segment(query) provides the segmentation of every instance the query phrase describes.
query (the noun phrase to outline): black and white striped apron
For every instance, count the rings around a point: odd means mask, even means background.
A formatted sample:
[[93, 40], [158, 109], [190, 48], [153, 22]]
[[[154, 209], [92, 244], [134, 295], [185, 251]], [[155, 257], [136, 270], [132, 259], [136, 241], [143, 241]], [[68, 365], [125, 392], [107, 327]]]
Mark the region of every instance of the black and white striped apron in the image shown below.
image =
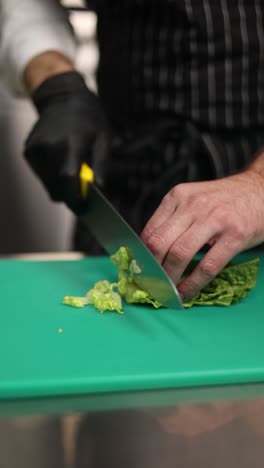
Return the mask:
[[[100, 61], [97, 78], [99, 94], [112, 126], [123, 140], [124, 147], [134, 141], [138, 149], [122, 158], [122, 150], [111, 152], [105, 184], [106, 193], [128, 221], [139, 232], [167, 191], [176, 183], [217, 178], [233, 173], [247, 165], [257, 150], [264, 145], [264, 4], [261, 0], [99, 0], [95, 4], [98, 20], [98, 40], [100, 51]], [[75, 238], [77, 248], [92, 250], [90, 241], [79, 225]]]

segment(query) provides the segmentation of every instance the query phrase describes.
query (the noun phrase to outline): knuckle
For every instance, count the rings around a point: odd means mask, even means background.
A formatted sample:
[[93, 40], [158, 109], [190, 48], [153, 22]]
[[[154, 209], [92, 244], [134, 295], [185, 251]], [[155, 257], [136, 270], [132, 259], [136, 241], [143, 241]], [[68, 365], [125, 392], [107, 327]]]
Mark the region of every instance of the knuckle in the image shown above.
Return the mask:
[[188, 252], [184, 245], [177, 244], [173, 246], [172, 246], [168, 254], [168, 258], [169, 262], [177, 263], [186, 261], [188, 256], [187, 252]]
[[247, 237], [247, 230], [246, 230], [244, 225], [239, 223], [237, 223], [233, 225], [231, 229], [232, 238], [237, 242], [243, 242]]
[[217, 275], [219, 269], [218, 268], [217, 264], [213, 261], [207, 260], [208, 261], [201, 262], [199, 266], [199, 270], [203, 277], [209, 280]]
[[209, 201], [209, 196], [207, 193], [203, 192], [197, 195], [193, 193], [190, 198], [190, 203], [193, 207], [194, 209], [199, 210], [204, 209], [204, 207], [208, 207]]
[[151, 229], [147, 227], [147, 228], [144, 229], [141, 234], [141, 238], [143, 242], [147, 242], [147, 240], [151, 237], [152, 231]]
[[162, 250], [164, 242], [162, 236], [161, 236], [158, 234], [154, 234], [147, 240], [146, 244], [150, 251], [156, 254], [160, 252], [160, 250]]
[[169, 197], [175, 199], [176, 197], [176, 199], [183, 196], [185, 192], [185, 185], [184, 183], [180, 183], [180, 184], [175, 185], [170, 191], [168, 194]]
[[160, 205], [164, 211], [169, 211], [172, 204], [173, 198], [171, 192], [168, 192], [163, 198]]

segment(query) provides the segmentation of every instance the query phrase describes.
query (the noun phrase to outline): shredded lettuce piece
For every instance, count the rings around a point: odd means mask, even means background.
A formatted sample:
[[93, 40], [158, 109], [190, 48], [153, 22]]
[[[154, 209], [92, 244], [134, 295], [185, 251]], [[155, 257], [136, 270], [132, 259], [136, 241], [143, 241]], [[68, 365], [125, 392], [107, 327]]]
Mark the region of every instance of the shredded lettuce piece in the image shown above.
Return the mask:
[[137, 274], [140, 274], [142, 270], [137, 263], [135, 259], [131, 259], [128, 251], [125, 247], [121, 247], [115, 255], [111, 256], [112, 262], [117, 265], [118, 269], [118, 275], [119, 279], [118, 286], [118, 291], [121, 297], [129, 304], [134, 303], [145, 303], [152, 304], [156, 309], [162, 306], [159, 302], [155, 300], [144, 290], [137, 285], [135, 279]]
[[86, 305], [91, 304], [101, 312], [110, 311], [115, 311], [122, 314], [122, 305], [121, 296], [112, 288], [117, 287], [117, 283], [111, 283], [105, 280], [95, 283], [94, 287], [87, 292], [86, 296], [82, 297], [66, 296], [63, 300], [63, 304], [70, 305], [70, 306], [80, 308]]
[[142, 270], [137, 263], [136, 260], [133, 259], [130, 264], [129, 266], [129, 270], [132, 278], [135, 274], [139, 274], [143, 271]]
[[[129, 251], [126, 247], [121, 247], [115, 254], [111, 256], [111, 260], [118, 270], [118, 282], [112, 283], [106, 280], [97, 282], [87, 293], [84, 297], [65, 296], [63, 303], [74, 307], [82, 307], [91, 304], [102, 313], [106, 311], [115, 311], [122, 314], [122, 299], [129, 304], [135, 303], [150, 304], [156, 308], [163, 307], [160, 303], [151, 297], [148, 292], [139, 287], [136, 282], [136, 277], [142, 271], [135, 259], [131, 258]], [[259, 265], [259, 258], [237, 265], [229, 265], [222, 270], [215, 278], [192, 299], [184, 303], [184, 308], [189, 308], [196, 305], [211, 305], [228, 306], [237, 302], [246, 296], [248, 292], [256, 285], [257, 276]], [[186, 270], [184, 276], [187, 276], [196, 266], [199, 261], [193, 260]]]
[[122, 313], [122, 303], [120, 295], [116, 292], [113, 289], [116, 283], [111, 284], [108, 280], [104, 280], [96, 283], [92, 289], [88, 291], [87, 295], [88, 303], [91, 304], [101, 312], [110, 311], [117, 311], [118, 313]]
[[130, 257], [128, 249], [125, 247], [120, 247], [118, 251], [113, 255], [110, 257], [112, 262], [118, 267], [118, 272], [125, 272], [129, 270], [130, 265], [133, 260]]
[[141, 273], [141, 269], [135, 259], [131, 258], [128, 249], [124, 247], [121, 247], [115, 254], [111, 256], [111, 261], [117, 266], [118, 272], [118, 282], [112, 283], [106, 280], [97, 282], [86, 294], [84, 297], [80, 297], [66, 296], [63, 301], [64, 304], [76, 307], [83, 307], [89, 304], [91, 304], [102, 313], [106, 311], [114, 311], [122, 313], [122, 298], [128, 303], [147, 303], [152, 305], [157, 308], [162, 306], [157, 301], [150, 297], [150, 295], [136, 284], [135, 279], [136, 275]]
[[[192, 299], [184, 303], [184, 308], [189, 308], [195, 305], [210, 305], [229, 306], [237, 302], [241, 299], [246, 297], [247, 294], [256, 284], [259, 265], [259, 258], [254, 259], [240, 264], [228, 265], [206, 286]], [[190, 269], [193, 269], [197, 265], [198, 261], [193, 261]]]
[[157, 301], [151, 298], [151, 297], [148, 292], [145, 291], [139, 288], [135, 283], [132, 282], [127, 284], [127, 288], [123, 297], [127, 303], [146, 303], [151, 304], [156, 308], [162, 307], [161, 306], [161, 304]]
[[87, 297], [79, 297], [69, 296], [65, 296], [63, 300], [63, 304], [78, 308], [82, 308], [89, 303]]

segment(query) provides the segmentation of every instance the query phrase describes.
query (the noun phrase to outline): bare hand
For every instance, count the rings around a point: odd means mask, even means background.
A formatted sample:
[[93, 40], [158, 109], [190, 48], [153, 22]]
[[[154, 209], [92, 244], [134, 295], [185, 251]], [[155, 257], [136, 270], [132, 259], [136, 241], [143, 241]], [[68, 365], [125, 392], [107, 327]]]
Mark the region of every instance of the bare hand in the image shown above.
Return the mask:
[[[160, 205], [145, 227], [141, 236], [143, 241], [163, 266], [178, 288], [183, 300], [191, 299], [202, 288], [211, 281], [230, 260], [230, 259], [241, 251], [259, 244], [264, 241], [264, 182], [263, 177], [252, 169], [248, 169], [244, 172], [236, 175], [213, 181], [180, 184], [176, 186], [165, 196]], [[210, 247], [193, 272], [186, 279], [181, 280], [182, 275], [190, 262], [200, 249], [206, 245]]]

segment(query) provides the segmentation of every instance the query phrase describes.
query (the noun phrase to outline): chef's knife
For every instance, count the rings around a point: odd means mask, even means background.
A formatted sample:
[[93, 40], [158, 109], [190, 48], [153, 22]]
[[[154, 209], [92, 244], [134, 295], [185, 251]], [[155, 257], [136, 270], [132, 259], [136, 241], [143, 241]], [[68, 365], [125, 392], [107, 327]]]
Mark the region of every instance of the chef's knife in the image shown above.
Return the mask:
[[89, 230], [103, 247], [109, 255], [113, 255], [122, 246], [127, 247], [133, 259], [135, 259], [142, 271], [135, 279], [138, 286], [147, 291], [151, 297], [159, 302], [166, 307], [174, 309], [182, 309], [182, 303], [177, 289], [162, 267], [125, 220], [121, 216], [103, 194], [94, 182], [94, 175], [92, 169], [84, 163], [81, 168], [80, 175], [81, 190], [83, 197], [87, 199], [87, 208], [85, 213], [80, 216], [81, 221], [87, 226]]

